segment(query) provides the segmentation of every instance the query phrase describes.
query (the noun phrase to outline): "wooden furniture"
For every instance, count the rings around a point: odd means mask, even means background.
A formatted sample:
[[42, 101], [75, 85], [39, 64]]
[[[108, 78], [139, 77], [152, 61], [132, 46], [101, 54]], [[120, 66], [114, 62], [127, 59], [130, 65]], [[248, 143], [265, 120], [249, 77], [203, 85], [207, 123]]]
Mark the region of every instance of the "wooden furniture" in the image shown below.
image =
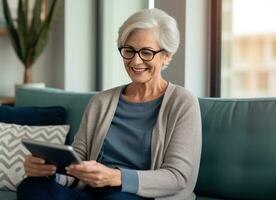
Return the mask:
[[14, 105], [15, 103], [15, 98], [13, 97], [7, 97], [3, 96], [1, 97], [0, 95], [0, 106], [1, 104], [4, 105]]
[[0, 28], [0, 36], [4, 36], [8, 34], [8, 30], [5, 28]]

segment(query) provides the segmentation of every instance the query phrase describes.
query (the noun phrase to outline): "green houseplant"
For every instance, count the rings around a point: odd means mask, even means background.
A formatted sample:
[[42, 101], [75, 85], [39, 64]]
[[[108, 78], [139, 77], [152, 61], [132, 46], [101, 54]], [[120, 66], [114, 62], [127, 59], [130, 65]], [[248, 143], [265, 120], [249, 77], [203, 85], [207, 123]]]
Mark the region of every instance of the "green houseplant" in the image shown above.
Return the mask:
[[52, 0], [52, 2], [49, 11], [43, 20], [41, 17], [42, 15], [42, 8], [43, 0], [35, 0], [34, 5], [31, 16], [29, 16], [30, 4], [29, 0], [18, 0], [17, 15], [15, 21], [12, 17], [10, 8], [7, 0], [3, 0], [3, 7], [4, 15], [6, 22], [10, 35], [11, 41], [17, 56], [24, 65], [24, 84], [32, 83], [32, 66], [43, 51], [47, 43], [48, 39], [48, 34], [53, 21], [54, 16], [57, 8], [57, 0]]

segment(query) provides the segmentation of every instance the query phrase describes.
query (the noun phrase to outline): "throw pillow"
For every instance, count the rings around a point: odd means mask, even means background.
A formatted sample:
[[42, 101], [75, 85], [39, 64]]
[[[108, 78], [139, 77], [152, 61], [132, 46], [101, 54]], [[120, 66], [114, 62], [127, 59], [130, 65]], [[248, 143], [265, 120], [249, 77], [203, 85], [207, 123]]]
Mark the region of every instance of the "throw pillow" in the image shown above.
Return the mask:
[[5, 190], [9, 190], [16, 191], [17, 185], [22, 181], [25, 174], [23, 164], [26, 155], [31, 153], [22, 145], [21, 140], [22, 138], [31, 139], [39, 141], [52, 143], [59, 144], [64, 144], [66, 136], [69, 130], [69, 125], [44, 126], [31, 126], [2, 123], [0, 123], [0, 189]]
[[11, 123], [23, 125], [58, 125], [65, 124], [66, 116], [66, 109], [60, 106], [42, 107], [16, 107], [8, 106], [2, 105], [4, 106], [0, 106], [0, 122], [9, 123]]

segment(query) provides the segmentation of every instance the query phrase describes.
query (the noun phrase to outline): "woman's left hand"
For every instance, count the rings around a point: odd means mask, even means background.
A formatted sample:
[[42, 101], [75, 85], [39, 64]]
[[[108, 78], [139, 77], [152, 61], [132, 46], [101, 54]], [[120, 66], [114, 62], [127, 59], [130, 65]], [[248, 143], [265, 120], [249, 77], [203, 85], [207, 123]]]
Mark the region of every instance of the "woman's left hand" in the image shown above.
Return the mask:
[[120, 186], [121, 184], [121, 173], [119, 169], [115, 169], [107, 167], [104, 165], [95, 161], [85, 161], [80, 164], [73, 164], [66, 168], [68, 174], [73, 176], [86, 183], [93, 187], [116, 186]]

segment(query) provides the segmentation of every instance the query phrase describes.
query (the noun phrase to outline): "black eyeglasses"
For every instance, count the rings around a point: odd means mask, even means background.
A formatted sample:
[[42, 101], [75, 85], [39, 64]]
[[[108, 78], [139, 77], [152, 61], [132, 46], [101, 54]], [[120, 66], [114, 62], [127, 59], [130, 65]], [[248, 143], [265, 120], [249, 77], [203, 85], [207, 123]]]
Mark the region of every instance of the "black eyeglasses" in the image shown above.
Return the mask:
[[145, 48], [141, 48], [141, 49], [136, 51], [134, 48], [130, 47], [121, 47], [117, 49], [119, 50], [121, 55], [124, 59], [128, 59], [128, 60], [132, 59], [135, 55], [137, 52], [139, 56], [143, 61], [149, 61], [153, 60], [154, 56], [159, 53], [165, 51], [165, 49], [161, 49], [157, 51], [155, 51]]

